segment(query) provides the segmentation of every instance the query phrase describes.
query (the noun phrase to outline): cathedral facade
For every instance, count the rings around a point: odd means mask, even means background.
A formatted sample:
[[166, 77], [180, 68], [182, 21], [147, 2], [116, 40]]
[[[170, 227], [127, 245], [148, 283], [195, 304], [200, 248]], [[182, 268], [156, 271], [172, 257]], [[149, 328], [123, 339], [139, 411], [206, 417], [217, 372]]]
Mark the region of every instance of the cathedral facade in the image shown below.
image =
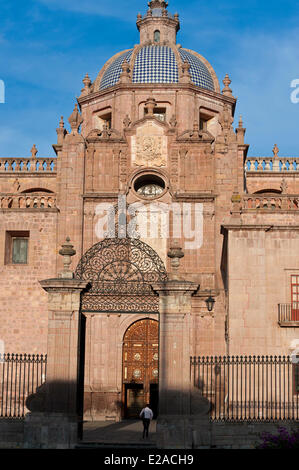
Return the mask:
[[[168, 12], [166, 1], [152, 0], [145, 16], [137, 15], [140, 43], [115, 55], [105, 64], [94, 81], [85, 75], [84, 86], [69, 120], [69, 130], [61, 117], [53, 157], [39, 158], [34, 144], [30, 157], [0, 158], [0, 254], [1, 338], [8, 353], [47, 354], [52, 341], [46, 280], [61, 279], [60, 273], [85, 284], [80, 297], [79, 318], [80, 359], [84, 372], [81, 385], [84, 392], [84, 418], [90, 420], [117, 420], [135, 415], [145, 402], [150, 402], [157, 413], [160, 381], [165, 382], [167, 369], [177, 371], [182, 357], [240, 355], [288, 356], [298, 349], [299, 298], [299, 158], [280, 157], [277, 144], [268, 157], [249, 157], [242, 117], [234, 124], [236, 103], [229, 76], [225, 77], [221, 86], [211, 64], [199, 53], [178, 44], [176, 39], [180, 26], [179, 15]], [[163, 307], [168, 301], [168, 314], [175, 311], [171, 321], [161, 321]], [[173, 387], [185, 387], [174, 371]], [[63, 315], [57, 328], [65, 328]], [[167, 291], [162, 286], [175, 286]], [[60, 364], [59, 353], [54, 362]]]

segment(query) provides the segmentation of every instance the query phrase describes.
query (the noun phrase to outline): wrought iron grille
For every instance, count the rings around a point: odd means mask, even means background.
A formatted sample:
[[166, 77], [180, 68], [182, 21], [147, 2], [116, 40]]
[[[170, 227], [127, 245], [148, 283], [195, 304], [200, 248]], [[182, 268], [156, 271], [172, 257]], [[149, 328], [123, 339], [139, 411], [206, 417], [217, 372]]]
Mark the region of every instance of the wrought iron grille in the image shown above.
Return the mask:
[[299, 363], [295, 364], [289, 356], [221, 356], [219, 357], [191, 357], [191, 379], [194, 386], [199, 391], [201, 396], [207, 399], [210, 403], [210, 418], [214, 421], [262, 421], [299, 420]]
[[0, 355], [0, 417], [5, 418], [23, 418], [29, 410], [26, 407], [26, 401], [29, 396], [35, 394], [38, 388], [45, 383], [46, 377], [47, 355], [8, 354]]
[[297, 322], [299, 325], [299, 302], [294, 302], [291, 304], [279, 304], [278, 307], [278, 322], [280, 323]]
[[138, 239], [118, 238], [104, 240], [93, 246], [82, 258], [75, 272], [75, 278], [89, 281], [91, 287], [82, 295], [82, 311], [148, 313], [158, 313], [159, 309], [158, 297], [154, 293], [151, 287], [151, 283], [167, 281], [167, 275], [165, 267], [161, 259], [151, 247]]

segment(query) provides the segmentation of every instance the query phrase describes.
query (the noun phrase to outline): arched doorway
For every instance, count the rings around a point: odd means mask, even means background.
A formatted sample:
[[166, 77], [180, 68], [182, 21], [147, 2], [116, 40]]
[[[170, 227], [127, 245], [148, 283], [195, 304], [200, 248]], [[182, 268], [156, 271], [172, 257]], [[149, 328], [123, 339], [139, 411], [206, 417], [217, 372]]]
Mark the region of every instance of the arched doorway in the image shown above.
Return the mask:
[[[119, 346], [123, 341], [126, 328], [144, 317], [158, 319], [159, 309], [159, 298], [150, 285], [167, 281], [167, 273], [163, 262], [156, 252], [147, 244], [137, 239], [112, 238], [103, 240], [89, 249], [81, 259], [75, 272], [75, 278], [89, 281], [89, 286], [81, 298], [81, 320], [80, 387], [81, 392], [79, 405], [85, 417], [89, 419], [119, 419], [128, 413], [126, 390], [130, 388], [123, 383], [122, 350]], [[131, 329], [127, 332], [133, 335], [131, 344], [142, 344], [141, 349], [147, 359], [143, 371], [151, 367], [147, 355], [155, 348], [155, 355], [158, 351], [158, 322], [144, 323], [145, 329], [136, 343]], [[147, 377], [145, 381], [131, 378], [131, 389], [143, 388], [144, 401], [151, 400], [153, 406], [157, 408], [158, 377]], [[99, 347], [102, 353], [99, 357]], [[152, 325], [149, 329], [146, 325]]]
[[134, 323], [129, 327], [124, 336], [123, 345], [123, 393], [124, 415], [127, 418], [137, 418], [142, 408], [148, 403], [150, 403], [156, 417], [157, 416], [158, 406], [159, 350], [159, 340], [158, 321], [151, 319], [144, 319]]

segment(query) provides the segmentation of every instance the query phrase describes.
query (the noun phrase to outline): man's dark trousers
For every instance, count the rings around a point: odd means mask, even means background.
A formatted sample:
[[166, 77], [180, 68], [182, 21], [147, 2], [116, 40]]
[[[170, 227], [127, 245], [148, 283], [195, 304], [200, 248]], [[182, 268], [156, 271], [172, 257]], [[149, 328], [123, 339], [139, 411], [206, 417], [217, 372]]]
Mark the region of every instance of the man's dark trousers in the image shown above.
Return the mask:
[[148, 437], [149, 430], [150, 420], [151, 419], [148, 419], [144, 418], [143, 421], [144, 430], [143, 431], [143, 438]]

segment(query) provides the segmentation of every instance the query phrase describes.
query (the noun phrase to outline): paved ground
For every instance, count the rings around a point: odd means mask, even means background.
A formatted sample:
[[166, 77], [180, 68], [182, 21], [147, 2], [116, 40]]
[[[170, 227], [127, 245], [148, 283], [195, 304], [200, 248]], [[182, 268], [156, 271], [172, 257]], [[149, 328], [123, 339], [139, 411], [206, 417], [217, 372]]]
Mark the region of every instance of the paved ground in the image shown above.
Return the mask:
[[156, 420], [152, 421], [150, 426], [149, 439], [142, 439], [143, 425], [141, 420], [126, 420], [117, 423], [111, 422], [88, 422], [84, 423], [83, 439], [82, 443], [93, 443], [121, 445], [137, 445], [156, 446]]

